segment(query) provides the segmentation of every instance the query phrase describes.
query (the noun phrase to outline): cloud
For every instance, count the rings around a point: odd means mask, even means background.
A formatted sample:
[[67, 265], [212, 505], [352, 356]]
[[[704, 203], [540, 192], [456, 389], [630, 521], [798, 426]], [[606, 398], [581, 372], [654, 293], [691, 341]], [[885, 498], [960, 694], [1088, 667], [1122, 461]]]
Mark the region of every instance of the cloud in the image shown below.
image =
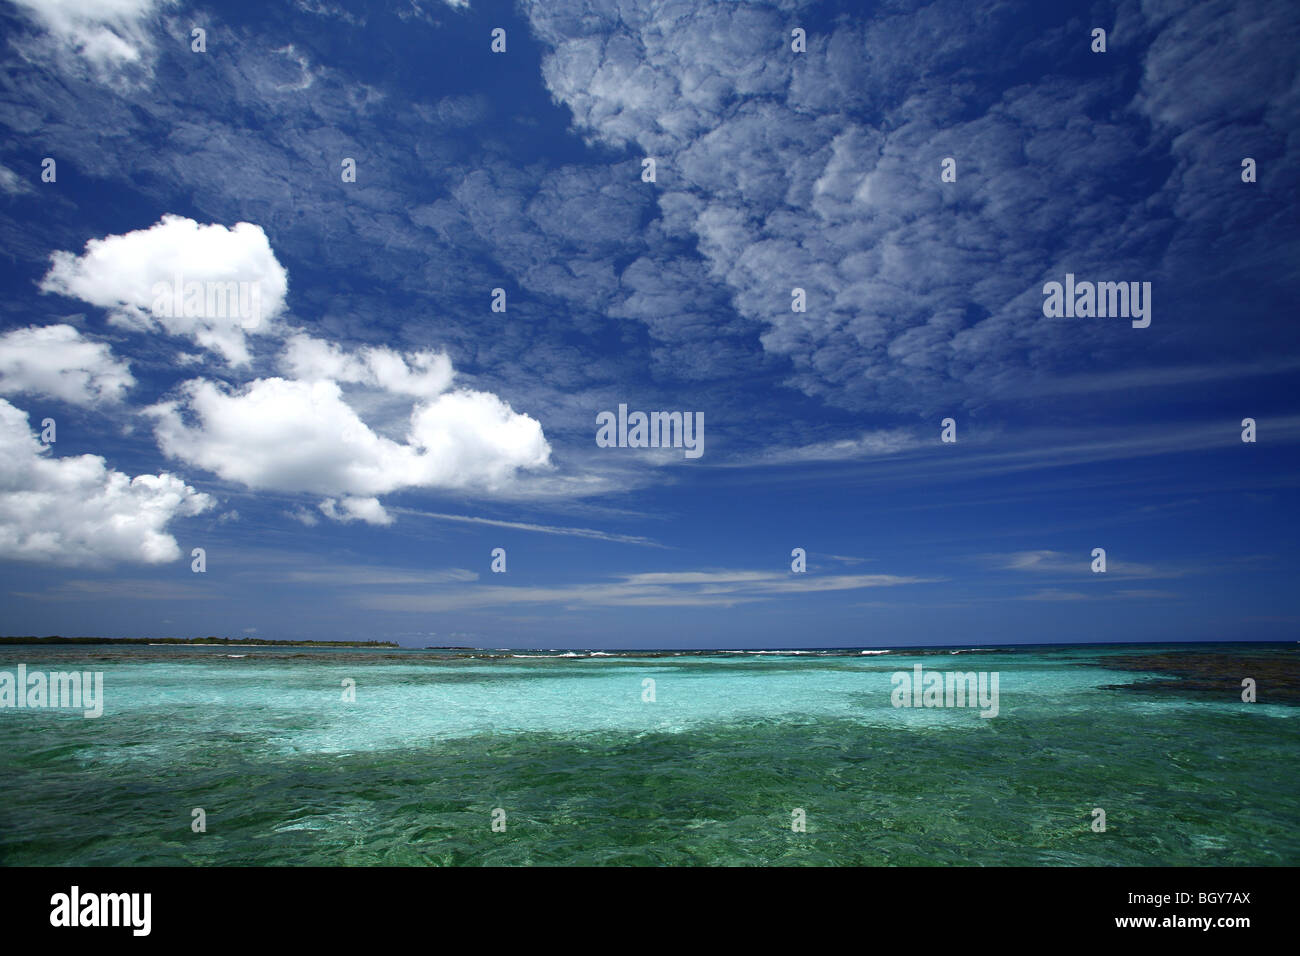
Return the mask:
[[759, 465], [776, 465], [818, 462], [851, 461], [892, 455], [924, 447], [924, 443], [915, 435], [906, 429], [889, 429], [865, 433], [856, 438], [851, 438], [812, 443], [801, 446], [769, 449], [723, 462], [724, 467], [749, 467]]
[[618, 575], [616, 581], [560, 587], [476, 586], [457, 592], [426, 594], [365, 594], [359, 599], [362, 607], [413, 612], [432, 612], [514, 604], [640, 607], [727, 607], [769, 599], [781, 595], [932, 583], [934, 579], [882, 574], [860, 575], [798, 575], [761, 571], [715, 569], [683, 572], [658, 572]]
[[182, 601], [221, 600], [221, 595], [199, 585], [178, 582], [174, 580], [136, 579], [115, 576], [104, 580], [67, 580], [37, 592], [11, 591], [10, 594], [34, 600], [52, 602], [121, 600]]
[[244, 332], [265, 333], [284, 309], [288, 282], [287, 272], [277, 260], [262, 227], [243, 221], [228, 229], [220, 224], [201, 225], [194, 220], [167, 214], [150, 228], [88, 241], [80, 258], [67, 251], [55, 252], [40, 290], [76, 298], [108, 310], [111, 323], [138, 331], [152, 331], [160, 327], [169, 334], [186, 337], [238, 367], [250, 361]]
[[313, 527], [319, 524], [319, 519], [316, 515], [304, 508], [300, 507], [292, 511], [288, 511], [284, 512], [285, 515], [309, 527]]
[[1188, 568], [1162, 568], [1115, 558], [1112, 551], [1107, 553], [1107, 568], [1104, 574], [1091, 572], [1092, 557], [1090, 551], [1075, 555], [1048, 549], [981, 555], [978, 560], [996, 569], [1077, 577], [1086, 575], [1104, 580], [1120, 578], [1137, 579], [1165, 579], [1182, 577], [1195, 572]]
[[127, 362], [116, 359], [107, 345], [86, 339], [72, 326], [61, 324], [52, 326], [19, 328], [0, 335], [0, 394], [23, 393], [57, 399], [75, 405], [88, 405], [119, 401], [134, 382]]
[[[388, 524], [391, 520], [376, 496], [406, 489], [438, 489], [493, 493], [507, 490], [521, 470], [549, 468], [551, 450], [539, 423], [490, 393], [465, 389], [435, 393], [450, 386], [454, 372], [445, 356], [427, 351], [404, 355], [388, 349], [364, 349], [352, 355], [333, 345], [297, 335], [287, 349], [282, 363], [307, 377], [257, 379], [236, 390], [201, 378], [182, 384], [179, 398], [151, 406], [156, 438], [165, 454], [251, 488], [325, 495], [320, 511], [334, 520]], [[360, 397], [382, 403], [394, 396], [415, 397], [400, 441], [373, 429], [349, 402], [336, 379], [368, 386]]]
[[630, 544], [659, 548], [666, 546], [646, 537], [620, 534], [592, 529], [544, 525], [523, 522], [500, 520], [474, 516], [457, 515], [400, 509], [400, 513], [405, 513], [450, 522], [477, 524], [561, 536], [570, 536], [610, 542]]
[[288, 583], [350, 587], [407, 586], [423, 588], [438, 584], [471, 582], [479, 579], [479, 573], [465, 569], [451, 568], [436, 570], [410, 570], [362, 565], [338, 565], [320, 569], [293, 570], [275, 576]]
[[[1182, 275], [1196, 275], [1196, 256], [1223, 243], [1217, 224], [1230, 215], [1238, 240], [1259, 251], [1260, 277], [1296, 286], [1294, 229], [1283, 223], [1295, 182], [1286, 147], [1297, 109], [1293, 71], [1278, 69], [1299, 31], [1283, 2], [1212, 3], [1191, 11], [1150, 4], [1124, 18], [1140, 63], [1116, 72], [1078, 69], [1090, 54], [1065, 13], [1034, 24], [1034, 43], [1016, 40], [1015, 3], [984, 14], [956, 0], [941, 0], [811, 31], [806, 56], [789, 51], [790, 4], [669, 5], [632, 0], [608, 8], [583, 2], [534, 4], [527, 11], [534, 31], [547, 46], [542, 77], [586, 139], [658, 159], [657, 200], [664, 234], [695, 242], [714, 279], [727, 285], [734, 308], [760, 331], [764, 350], [791, 363], [788, 385], [838, 408], [928, 413], [957, 403], [978, 404], [1021, 386], [1030, 370], [1044, 377], [1102, 364], [1108, 372], [1133, 362], [1134, 336], [1125, 323], [1044, 321], [1039, 290], [1047, 276], [1151, 277], [1169, 320], [1179, 306], [1179, 325], [1211, 328], [1214, 314], [1191, 296], [1178, 303]], [[1220, 185], [1242, 155], [1266, 150], [1280, 183], [1254, 201]], [[695, 320], [667, 310], [643, 319], [666, 341], [690, 337]], [[1186, 136], [1191, 124], [1236, 115], [1231, 147], [1220, 146], [1216, 130]], [[1134, 177], [1134, 159], [1173, 162], [1189, 175]], [[958, 181], [940, 183], [940, 161], [956, 157]], [[790, 294], [796, 286], [807, 293], [807, 312], [792, 312]], [[1253, 327], [1262, 330], [1287, 329], [1270, 318]], [[1184, 96], [1185, 89], [1212, 88], [1206, 96]], [[1268, 33], [1265, 55], [1256, 52], [1261, 33]]]
[[18, 7], [45, 30], [61, 54], [72, 53], [88, 62], [100, 76], [109, 75], [122, 68], [142, 64], [153, 45], [145, 29], [160, 7], [171, 5], [175, 0], [27, 0], [13, 0]]
[[1065, 573], [1077, 572], [1090, 563], [1090, 559], [1081, 562], [1073, 560], [1060, 552], [1043, 549], [1038, 550], [1017, 552], [1000, 555], [989, 555], [985, 557], [996, 566], [1005, 570], [1011, 570]]
[[344, 497], [341, 502], [329, 497], [319, 504], [320, 511], [333, 520], [343, 523], [359, 520], [374, 525], [390, 525], [393, 520], [376, 498]]
[[1066, 602], [1108, 600], [1116, 598], [1127, 599], [1156, 600], [1175, 599], [1181, 596], [1176, 593], [1164, 590], [1144, 589], [1122, 589], [1104, 594], [1089, 594], [1054, 588], [1043, 588], [1030, 594], [1017, 596], [1015, 600], [1042, 602]]
[[331, 381], [362, 384], [400, 395], [430, 398], [447, 390], [452, 383], [454, 372], [451, 362], [444, 352], [421, 351], [405, 356], [387, 347], [364, 347], [355, 355], [349, 355], [339, 345], [299, 333], [288, 340], [281, 365], [295, 378], [307, 381]]
[[30, 184], [12, 170], [0, 163], [0, 190], [13, 195], [17, 195], [34, 191]]
[[172, 474], [130, 476], [107, 467], [104, 458], [89, 454], [55, 459], [30, 431], [26, 414], [0, 398], [0, 557], [61, 565], [82, 565], [124, 562], [156, 564], [176, 560], [182, 552], [165, 527], [175, 518], [200, 514], [213, 506], [211, 499]]
[[[928, 483], [948, 483], [1051, 470], [1060, 471], [1094, 463], [1189, 455], [1210, 451], [1225, 451], [1242, 447], [1240, 418], [1221, 418], [1213, 421], [1131, 423], [1088, 428], [1027, 427], [1012, 431], [997, 426], [973, 428], [955, 445], [940, 443], [937, 428], [930, 445], [920, 444], [915, 450], [871, 459], [868, 465], [873, 481], [910, 487]], [[1269, 442], [1287, 446], [1300, 442], [1300, 414], [1260, 420], [1260, 428], [1267, 427]], [[953, 458], [953, 450], [961, 448], [960, 459]], [[1079, 485], [1065, 477], [1072, 489]], [[959, 459], [959, 469], [951, 467]]]

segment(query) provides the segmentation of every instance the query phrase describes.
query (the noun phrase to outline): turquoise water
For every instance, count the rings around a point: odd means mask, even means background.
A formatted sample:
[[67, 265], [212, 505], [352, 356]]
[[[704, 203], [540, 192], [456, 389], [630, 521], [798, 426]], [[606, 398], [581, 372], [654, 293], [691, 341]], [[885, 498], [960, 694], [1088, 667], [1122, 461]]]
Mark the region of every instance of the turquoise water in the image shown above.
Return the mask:
[[[0, 709], [0, 862], [7, 864], [906, 864], [1295, 864], [1300, 861], [1300, 707], [1104, 688], [1155, 677], [1095, 666], [1100, 657], [1133, 649], [1068, 648], [966, 653], [722, 653], [673, 656], [560, 656], [543, 652], [498, 652], [477, 657], [441, 652], [223, 647], [0, 647], [0, 671], [103, 671], [106, 704], [98, 720], [60, 710]], [[920, 663], [929, 670], [998, 673], [999, 713], [990, 720], [974, 707], [902, 708], [891, 705], [891, 675]], [[192, 809], [206, 811], [207, 833], [191, 832]], [[1091, 830], [1096, 807], [1106, 810], [1106, 833]], [[806, 814], [806, 833], [791, 830], [795, 807]], [[490, 827], [497, 808], [504, 811], [505, 833]], [[343, 700], [346, 680], [355, 681], [355, 701]]]

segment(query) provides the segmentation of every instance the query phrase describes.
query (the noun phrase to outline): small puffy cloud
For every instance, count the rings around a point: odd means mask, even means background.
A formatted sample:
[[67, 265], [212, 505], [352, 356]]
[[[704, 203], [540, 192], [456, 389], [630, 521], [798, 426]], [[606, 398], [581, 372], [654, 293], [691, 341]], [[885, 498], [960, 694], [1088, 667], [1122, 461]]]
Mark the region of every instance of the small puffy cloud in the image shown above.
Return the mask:
[[[257, 379], [237, 390], [200, 378], [182, 384], [179, 398], [151, 407], [157, 441], [165, 454], [251, 488], [322, 495], [321, 513], [335, 520], [387, 524], [392, 520], [376, 496], [414, 487], [494, 493], [507, 490], [521, 470], [548, 468], [551, 449], [537, 420], [517, 412], [494, 394], [466, 389], [447, 391], [455, 371], [441, 353], [420, 352], [404, 355], [380, 347], [349, 354], [331, 343], [296, 335], [282, 358], [282, 365], [302, 377]], [[400, 441], [370, 427], [346, 399], [339, 381], [364, 386], [370, 399], [415, 398]]]
[[0, 336], [0, 394], [26, 393], [55, 399], [77, 405], [119, 401], [134, 382], [127, 362], [116, 359], [107, 345], [86, 339], [73, 326], [61, 325], [15, 329]]
[[232, 366], [249, 362], [245, 332], [264, 333], [285, 307], [288, 279], [286, 270], [278, 262], [262, 227], [242, 221], [229, 229], [219, 224], [203, 225], [181, 216], [167, 215], [150, 228], [88, 241], [81, 257], [62, 250], [51, 255], [51, 267], [41, 283], [42, 291], [62, 294], [107, 309], [112, 323], [140, 331], [165, 330], [168, 334], [187, 337], [199, 345], [222, 356]]
[[95, 455], [55, 458], [29, 429], [26, 413], [0, 398], [0, 558], [66, 565], [100, 564], [108, 562], [161, 563], [178, 559], [182, 552], [165, 527], [174, 518], [199, 514], [213, 506], [211, 499], [171, 474], [129, 476], [107, 467], [103, 458]]
[[376, 497], [363, 498], [345, 497], [341, 503], [330, 497], [321, 502], [320, 509], [324, 514], [334, 520], [346, 523], [355, 520], [360, 520], [370, 524], [381, 525], [391, 524], [393, 520]]
[[444, 353], [429, 351], [414, 352], [406, 356], [386, 347], [370, 347], [361, 349], [357, 355], [348, 355], [339, 345], [298, 333], [289, 339], [282, 361], [283, 367], [295, 378], [307, 381], [333, 380], [337, 382], [362, 384], [400, 395], [429, 398], [440, 394], [450, 388], [454, 375], [451, 361]]
[[288, 511], [284, 512], [285, 515], [307, 526], [312, 527], [319, 523], [319, 519], [309, 511], [304, 508], [298, 508], [292, 511]]

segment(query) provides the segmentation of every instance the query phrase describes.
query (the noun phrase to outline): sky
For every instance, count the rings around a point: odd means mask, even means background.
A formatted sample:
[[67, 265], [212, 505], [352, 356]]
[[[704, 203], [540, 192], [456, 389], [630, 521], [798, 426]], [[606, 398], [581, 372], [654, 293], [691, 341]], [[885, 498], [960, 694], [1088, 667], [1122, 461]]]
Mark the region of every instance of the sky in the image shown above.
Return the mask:
[[[392, 0], [195, 4], [180, 0], [0, 0], [0, 634], [396, 641], [410, 647], [788, 647], [1296, 639], [1300, 231], [1300, 8], [1288, 0], [1187, 3], [907, 3]], [[682, 412], [699, 444], [639, 448], [598, 425], [625, 412]], [[1124, 283], [1131, 309], [1051, 308], [1051, 284]]]

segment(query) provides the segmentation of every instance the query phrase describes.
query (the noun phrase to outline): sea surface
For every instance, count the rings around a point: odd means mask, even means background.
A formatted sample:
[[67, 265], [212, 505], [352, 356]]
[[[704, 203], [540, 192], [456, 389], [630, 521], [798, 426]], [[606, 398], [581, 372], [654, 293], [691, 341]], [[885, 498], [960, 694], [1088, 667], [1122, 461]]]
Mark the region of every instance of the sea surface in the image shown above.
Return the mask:
[[[1125, 646], [722, 652], [447, 651], [219, 646], [0, 646], [0, 670], [103, 672], [104, 714], [95, 720], [69, 710], [0, 709], [0, 865], [144, 865], [1294, 865], [1300, 862], [1300, 709], [1281, 692], [1298, 659], [1297, 645], [1135, 647]], [[893, 673], [929, 671], [998, 674], [997, 717], [981, 717], [979, 707], [895, 707]], [[1188, 682], [1161, 670], [1174, 655], [1196, 664], [1201, 680]], [[1240, 679], [1258, 671], [1258, 701], [1241, 701]], [[202, 808], [206, 832], [195, 832], [195, 809]]]

